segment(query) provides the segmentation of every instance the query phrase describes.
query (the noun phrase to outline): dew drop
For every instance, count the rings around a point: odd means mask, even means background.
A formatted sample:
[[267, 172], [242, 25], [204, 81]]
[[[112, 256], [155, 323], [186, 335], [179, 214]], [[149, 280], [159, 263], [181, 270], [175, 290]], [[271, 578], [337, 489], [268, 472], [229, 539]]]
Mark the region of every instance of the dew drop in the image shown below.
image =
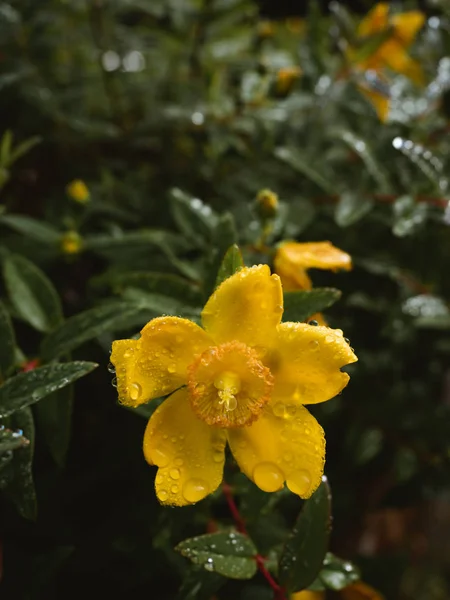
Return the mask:
[[308, 343], [308, 347], [312, 350], [317, 350], [319, 347], [319, 341], [317, 340], [312, 340]]
[[287, 413], [286, 408], [284, 404], [280, 402], [279, 402], [274, 405], [272, 409], [273, 413], [276, 417], [285, 418], [287, 417]]
[[329, 344], [334, 342], [334, 337], [330, 335], [327, 335], [325, 338], [325, 343]]
[[170, 470], [169, 474], [172, 479], [176, 480], [180, 478], [180, 473], [179, 469], [175, 468], [174, 468]]
[[311, 434], [311, 430], [307, 427], [305, 427], [304, 432], [306, 435], [310, 435]]
[[111, 385], [115, 388], [117, 388], [117, 379], [118, 378], [114, 377], [111, 382]]
[[176, 365], [173, 363], [171, 364], [167, 367], [167, 371], [172, 374], [175, 373], [176, 369]]
[[160, 467], [165, 467], [169, 465], [170, 459], [169, 455], [160, 447], [152, 447], [149, 454], [151, 459], [152, 463]]
[[139, 383], [135, 382], [130, 384], [129, 389], [129, 394], [131, 399], [135, 401], [139, 399], [142, 394], [142, 388]]
[[204, 498], [207, 494], [209, 489], [207, 484], [203, 479], [194, 478], [186, 481], [183, 487], [182, 492], [183, 496], [187, 502], [194, 503]]
[[273, 492], [279, 490], [283, 487], [284, 476], [280, 469], [275, 464], [268, 462], [263, 462], [256, 466], [253, 471], [253, 478], [257, 486], [264, 491], [269, 492]]
[[309, 491], [311, 487], [311, 477], [309, 472], [305, 470], [301, 469], [294, 472], [289, 475], [286, 482], [287, 486], [289, 490], [298, 495], [302, 497], [307, 496]]
[[[286, 408], [286, 412], [288, 417], [294, 417], [297, 411], [297, 407], [294, 405], [287, 405]], [[293, 397], [299, 397], [300, 395], [297, 389]]]
[[224, 453], [222, 451], [216, 450], [218, 451], [214, 451], [213, 456], [213, 461], [217, 463], [221, 463], [223, 461], [224, 457]]
[[176, 466], [182, 466], [183, 464], [183, 459], [181, 458], [176, 458], [174, 462]]
[[109, 362], [107, 369], [109, 373], [115, 373], [115, 368], [112, 362]]
[[167, 500], [168, 496], [168, 492], [164, 489], [162, 489], [157, 492], [157, 493], [159, 500], [163, 501]]
[[178, 485], [175, 484], [171, 486], [171, 492], [174, 494], [178, 493], [179, 489]]
[[204, 566], [205, 569], [209, 571], [213, 571], [214, 569], [214, 562], [212, 558], [208, 558], [205, 563]]

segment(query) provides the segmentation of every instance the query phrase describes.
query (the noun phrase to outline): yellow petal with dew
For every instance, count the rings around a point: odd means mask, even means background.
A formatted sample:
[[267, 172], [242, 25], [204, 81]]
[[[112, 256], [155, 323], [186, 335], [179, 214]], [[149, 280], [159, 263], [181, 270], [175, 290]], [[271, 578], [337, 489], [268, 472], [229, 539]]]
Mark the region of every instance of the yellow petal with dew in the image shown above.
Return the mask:
[[389, 22], [394, 28], [394, 37], [397, 39], [406, 47], [412, 44], [425, 21], [425, 14], [419, 11], [407, 11], [407, 12], [396, 14], [390, 18]]
[[152, 383], [136, 366], [137, 361], [140, 354], [140, 341], [132, 339], [115, 340], [112, 345], [112, 352], [110, 358], [111, 363], [114, 365], [116, 374], [116, 382], [119, 400], [123, 405], [135, 407], [149, 400], [151, 396], [152, 387]]
[[388, 27], [389, 13], [389, 3], [377, 3], [361, 21], [358, 27], [357, 34], [361, 37], [365, 37], [383, 30]]
[[167, 395], [187, 382], [187, 369], [197, 356], [203, 352], [211, 345], [212, 341], [202, 328], [193, 322], [179, 317], [160, 317], [152, 320], [142, 329], [141, 334], [140, 346], [141, 350], [137, 365], [139, 372], [143, 373], [152, 383], [151, 397]]
[[311, 242], [307, 243], [287, 242], [281, 245], [277, 252], [276, 259], [276, 264], [306, 269], [315, 268], [335, 271], [340, 269], [349, 270], [353, 267], [350, 255], [336, 247], [327, 240], [322, 242]]
[[303, 323], [283, 323], [278, 328], [278, 337], [276, 343], [267, 354], [264, 361], [274, 377], [274, 388], [272, 394], [272, 401], [276, 402], [278, 397], [284, 401], [288, 400], [294, 404], [306, 404], [323, 402], [337, 395], [347, 384], [349, 380], [349, 375], [340, 371], [341, 367], [357, 361], [357, 357], [343, 336], [342, 331], [320, 326], [316, 326]]
[[150, 419], [145, 432], [143, 444], [144, 455], [148, 463], [159, 467], [155, 480], [156, 493], [160, 502], [165, 505], [182, 506], [196, 503], [217, 489], [222, 480], [225, 457], [224, 451], [226, 440], [224, 430], [209, 425], [197, 418], [191, 407], [187, 390], [184, 388], [175, 392], [160, 405]]
[[304, 590], [290, 595], [290, 600], [325, 600], [325, 592], [317, 591]]
[[312, 289], [312, 282], [304, 268], [297, 266], [290, 261], [285, 259], [282, 254], [277, 253], [274, 260], [274, 267], [276, 272], [280, 278], [283, 290], [287, 291], [308, 290]]
[[319, 485], [323, 474], [325, 455], [325, 440], [322, 428], [306, 408], [299, 405], [293, 413], [282, 411], [283, 406], [281, 402], [266, 410], [251, 426], [228, 430], [228, 438], [231, 450], [241, 470], [263, 491], [274, 492], [283, 488], [284, 482], [291, 491], [303, 498], [309, 498]]
[[281, 283], [278, 275], [271, 275], [269, 267], [265, 264], [248, 268], [243, 268], [222, 283], [211, 296], [204, 308], [202, 314], [202, 322], [206, 331], [217, 343], [221, 343], [237, 340], [251, 346], [264, 346], [274, 337], [276, 326], [280, 323], [283, 310], [283, 299]]

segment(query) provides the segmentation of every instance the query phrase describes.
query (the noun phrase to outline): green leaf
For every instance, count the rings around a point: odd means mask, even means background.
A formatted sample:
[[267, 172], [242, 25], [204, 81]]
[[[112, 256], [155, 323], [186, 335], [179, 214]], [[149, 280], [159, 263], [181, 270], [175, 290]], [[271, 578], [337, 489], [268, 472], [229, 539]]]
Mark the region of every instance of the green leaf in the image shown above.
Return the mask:
[[339, 558], [331, 553], [327, 553], [324, 561], [323, 566], [318, 578], [323, 585], [323, 589], [327, 588], [337, 591], [341, 590], [355, 582], [360, 580], [360, 573], [356, 566], [352, 563]]
[[3, 272], [8, 294], [12, 304], [20, 317], [38, 331], [47, 332], [51, 330], [62, 321], [62, 309], [59, 297], [51, 282], [41, 270], [29, 260], [19, 255], [11, 254], [4, 259]]
[[187, 539], [180, 543], [175, 549], [194, 563], [202, 566], [208, 571], [214, 572], [232, 579], [249, 579], [258, 571], [255, 559], [257, 551], [251, 540], [246, 536], [240, 533], [228, 532], [220, 532]]
[[171, 213], [179, 229], [186, 237], [194, 242], [203, 246], [211, 239], [212, 232], [217, 220], [217, 217], [210, 207], [197, 198], [192, 197], [178, 188], [174, 188], [170, 191], [171, 203]]
[[300, 591], [306, 589], [313, 583], [322, 567], [329, 543], [329, 536], [331, 528], [331, 495], [327, 480], [324, 476], [321, 484], [311, 498], [307, 500], [285, 545], [279, 561], [279, 579], [282, 586], [286, 588], [289, 593]]
[[307, 158], [294, 148], [280, 147], [276, 148], [274, 153], [276, 157], [290, 166], [296, 171], [300, 173], [314, 183], [325, 192], [328, 194], [335, 194], [336, 191], [329, 181], [324, 176], [311, 166]]
[[35, 146], [41, 142], [42, 138], [38, 136], [36, 136], [28, 139], [23, 142], [14, 148], [9, 157], [9, 166], [15, 162], [20, 158], [31, 150]]
[[367, 197], [356, 192], [348, 191], [341, 194], [341, 195], [335, 209], [334, 217], [337, 224], [341, 227], [346, 227], [355, 223], [364, 217], [373, 208], [373, 201]]
[[28, 408], [15, 412], [10, 419], [10, 428], [20, 430], [30, 443], [14, 451], [12, 460], [1, 470], [0, 487], [15, 505], [21, 516], [32, 520], [36, 519], [37, 513], [37, 505], [36, 496], [32, 474], [32, 463], [34, 451], [34, 425], [32, 411]]
[[9, 371], [11, 370], [15, 363], [15, 346], [16, 346], [13, 326], [8, 312], [2, 302], [0, 300], [0, 341], [1, 339], [0, 348], [0, 384], [7, 376]]
[[176, 597], [176, 600], [210, 600], [219, 589], [225, 584], [227, 580], [217, 573], [205, 571], [203, 568], [193, 564], [186, 574]]
[[152, 293], [130, 287], [125, 290], [123, 294], [124, 298], [135, 302], [144, 308], [151, 310], [158, 314], [171, 315], [184, 317], [195, 316], [199, 316], [200, 310], [188, 305], [181, 301], [162, 294]]
[[143, 308], [141, 304], [122, 302], [111, 302], [80, 313], [68, 319], [50, 333], [43, 341], [41, 348], [42, 355], [45, 361], [54, 359], [70, 352], [82, 344], [106, 332], [119, 330], [128, 319], [142, 314]]
[[426, 204], [416, 202], [413, 197], [406, 195], [397, 199], [393, 206], [393, 210], [394, 222], [392, 230], [397, 237], [404, 237], [412, 234], [418, 230], [426, 221], [428, 214], [428, 208]]
[[64, 465], [70, 441], [72, 420], [73, 404], [73, 394], [74, 390], [72, 385], [69, 385], [56, 391], [40, 401], [35, 407], [35, 416], [39, 432], [42, 433], [42, 437], [48, 447], [50, 453], [57, 465], [61, 467]]
[[35, 403], [43, 398], [77, 380], [90, 372], [99, 365], [91, 362], [74, 361], [60, 364], [52, 364], [44, 366], [28, 372], [22, 372], [7, 380], [4, 384], [0, 386], [0, 418], [3, 418], [25, 407]]
[[216, 287], [218, 287], [223, 281], [231, 276], [239, 270], [244, 267], [244, 263], [242, 254], [238, 246], [235, 244], [230, 247], [226, 253], [219, 269], [216, 281]]
[[208, 297], [214, 290], [216, 283], [218, 272], [223, 261], [226, 253], [230, 247], [237, 243], [237, 232], [234, 218], [231, 213], [224, 213], [218, 220], [213, 236], [213, 242], [214, 246], [209, 260], [207, 277], [205, 279], [205, 295]]
[[28, 445], [30, 441], [23, 435], [23, 431], [19, 430], [15, 431], [10, 429], [6, 429], [3, 425], [0, 428], [0, 455], [2, 455], [6, 452], [9, 452]]
[[339, 300], [342, 295], [340, 291], [334, 288], [315, 288], [311, 290], [307, 290], [288, 292], [284, 292], [284, 304], [283, 321], [305, 321], [308, 317], [329, 307]]
[[46, 223], [26, 216], [18, 215], [2, 215], [0, 218], [0, 224], [4, 224], [24, 236], [47, 245], [55, 246], [59, 243], [61, 236], [60, 232]]

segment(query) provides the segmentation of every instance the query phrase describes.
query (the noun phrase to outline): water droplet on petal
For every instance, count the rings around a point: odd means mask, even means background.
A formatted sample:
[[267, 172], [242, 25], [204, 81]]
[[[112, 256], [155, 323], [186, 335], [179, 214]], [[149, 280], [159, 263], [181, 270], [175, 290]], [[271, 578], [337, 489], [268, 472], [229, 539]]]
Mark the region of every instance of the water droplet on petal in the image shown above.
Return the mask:
[[284, 404], [280, 402], [279, 402], [275, 404], [274, 405], [272, 409], [273, 413], [276, 417], [285, 418], [287, 417], [287, 413], [286, 408]]
[[158, 447], [152, 447], [149, 454], [151, 459], [152, 463], [160, 467], [166, 467], [170, 461], [170, 457], [162, 448]]
[[286, 483], [289, 490], [298, 495], [302, 497], [307, 496], [311, 487], [311, 477], [309, 472], [301, 469], [289, 474]]
[[319, 341], [317, 340], [312, 340], [308, 343], [308, 347], [312, 350], [318, 350], [319, 348]]
[[173, 363], [167, 367], [167, 371], [171, 374], [175, 373], [176, 371], [176, 365]]
[[129, 392], [130, 398], [134, 401], [138, 400], [142, 394], [142, 388], [139, 383], [135, 382], [130, 384], [129, 388]]
[[113, 363], [109, 362], [107, 369], [109, 373], [115, 373], [115, 365], [114, 367]]
[[169, 474], [172, 479], [179, 479], [180, 475], [180, 473], [179, 469], [175, 468], [174, 468], [170, 470]]
[[171, 488], [171, 492], [174, 494], [178, 493], [179, 489], [178, 485], [174, 484]]
[[187, 502], [193, 503], [197, 502], [203, 498], [207, 495], [209, 490], [208, 485], [203, 479], [194, 478], [186, 481], [183, 487], [182, 492], [183, 496]]
[[167, 500], [168, 496], [168, 492], [164, 489], [162, 489], [157, 492], [157, 493], [159, 500], [163, 501]]
[[181, 458], [176, 458], [174, 462], [176, 466], [182, 466], [183, 464], [183, 459]]
[[257, 465], [256, 466], [253, 471], [253, 478], [256, 485], [265, 492], [273, 492], [279, 490], [283, 487], [284, 477], [282, 472], [275, 464], [268, 462], [264, 462]]
[[[294, 417], [297, 411], [297, 407], [294, 405], [287, 405], [286, 408], [286, 412], [288, 417]], [[298, 391], [297, 390], [296, 393], [294, 395], [295, 397], [298, 393]]]

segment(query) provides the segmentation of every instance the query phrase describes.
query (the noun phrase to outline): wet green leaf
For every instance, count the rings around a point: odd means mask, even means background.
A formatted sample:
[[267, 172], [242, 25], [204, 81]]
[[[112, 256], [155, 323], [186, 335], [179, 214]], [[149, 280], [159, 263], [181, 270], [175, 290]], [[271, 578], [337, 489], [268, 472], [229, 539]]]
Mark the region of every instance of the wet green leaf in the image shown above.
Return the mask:
[[295, 148], [281, 147], [276, 148], [274, 153], [276, 157], [290, 166], [296, 171], [300, 173], [313, 182], [320, 188], [328, 194], [334, 194], [336, 190], [334, 188], [324, 175], [319, 172], [316, 168], [311, 166], [307, 158], [297, 150]]
[[223, 281], [231, 276], [239, 270], [244, 267], [244, 263], [243, 259], [242, 254], [238, 246], [234, 243], [227, 251], [219, 269], [216, 282], [216, 287], [218, 287]]
[[348, 191], [341, 195], [335, 209], [335, 222], [341, 227], [347, 227], [357, 222], [370, 212], [373, 206], [373, 201], [367, 197], [356, 192]]
[[257, 551], [251, 540], [246, 536], [240, 533], [228, 532], [219, 532], [221, 533], [208, 534], [185, 540], [176, 546], [176, 550], [196, 564], [201, 565], [208, 571], [214, 572], [232, 579], [249, 579], [258, 571], [255, 559]]
[[426, 204], [416, 202], [413, 197], [406, 195], [397, 199], [393, 206], [393, 211], [394, 221], [392, 231], [398, 237], [404, 237], [412, 234], [420, 228], [426, 221], [428, 214], [428, 208]]
[[171, 203], [171, 209], [172, 215], [180, 231], [195, 243], [203, 246], [210, 240], [212, 231], [217, 221], [217, 217], [210, 207], [200, 200], [187, 194], [178, 188], [174, 188], [170, 191]]
[[0, 341], [1, 339], [0, 348], [0, 383], [6, 378], [8, 373], [15, 364], [15, 338], [13, 326], [8, 312], [2, 302], [0, 300]]
[[322, 483], [310, 499], [306, 502], [288, 539], [285, 544], [279, 563], [279, 575], [280, 583], [291, 593], [305, 589], [313, 583], [321, 569], [328, 547], [331, 524], [331, 494], [327, 480], [324, 477]]
[[12, 304], [20, 317], [38, 331], [47, 332], [51, 330], [61, 322], [63, 318], [60, 299], [53, 285], [44, 273], [33, 263], [24, 257], [12, 254], [5, 258], [3, 266], [3, 272], [8, 294]]
[[52, 393], [66, 386], [87, 374], [97, 367], [96, 363], [89, 362], [75, 361], [71, 362], [58, 364], [49, 364], [31, 371], [20, 373], [6, 381], [0, 388], [0, 418], [3, 418], [27, 406], [35, 403]]
[[328, 589], [338, 591], [360, 580], [360, 573], [356, 566], [351, 562], [339, 558], [331, 553], [327, 553], [321, 570], [317, 578], [309, 588], [316, 591], [322, 591]]
[[45, 442], [54, 460], [59, 466], [63, 466], [65, 461], [70, 441], [72, 420], [73, 402], [73, 386], [69, 385], [54, 392], [40, 401], [35, 407], [35, 416], [38, 428], [38, 433], [42, 433]]
[[284, 292], [284, 304], [283, 321], [304, 321], [316, 313], [322, 311], [331, 306], [340, 299], [341, 295], [340, 291], [334, 288], [315, 288], [311, 290], [307, 290], [288, 292]]

